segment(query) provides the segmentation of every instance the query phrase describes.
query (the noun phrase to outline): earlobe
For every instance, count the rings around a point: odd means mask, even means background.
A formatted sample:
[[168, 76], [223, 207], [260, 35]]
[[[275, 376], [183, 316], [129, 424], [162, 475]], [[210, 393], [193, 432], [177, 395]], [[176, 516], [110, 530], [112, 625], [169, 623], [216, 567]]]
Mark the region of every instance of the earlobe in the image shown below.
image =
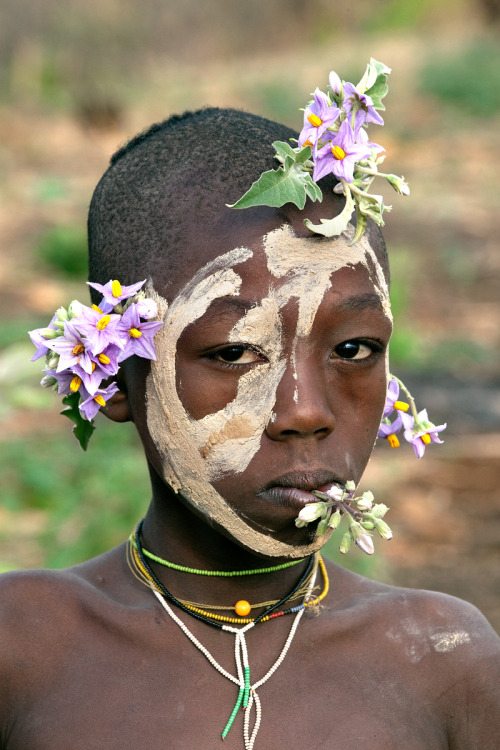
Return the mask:
[[101, 407], [101, 412], [109, 419], [116, 422], [122, 422], [133, 421], [132, 418], [131, 411], [126, 391], [120, 389], [108, 400], [105, 406]]

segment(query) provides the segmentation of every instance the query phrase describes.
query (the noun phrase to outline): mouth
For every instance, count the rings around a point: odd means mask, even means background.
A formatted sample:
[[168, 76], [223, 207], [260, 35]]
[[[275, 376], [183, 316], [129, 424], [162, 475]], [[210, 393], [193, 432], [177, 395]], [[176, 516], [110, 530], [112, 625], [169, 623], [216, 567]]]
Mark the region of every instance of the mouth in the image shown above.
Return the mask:
[[262, 498], [279, 506], [292, 509], [298, 513], [306, 505], [320, 500], [311, 492], [316, 489], [324, 493], [333, 486], [344, 486], [345, 482], [331, 472], [323, 470], [313, 471], [308, 470], [287, 473], [267, 484], [257, 495]]

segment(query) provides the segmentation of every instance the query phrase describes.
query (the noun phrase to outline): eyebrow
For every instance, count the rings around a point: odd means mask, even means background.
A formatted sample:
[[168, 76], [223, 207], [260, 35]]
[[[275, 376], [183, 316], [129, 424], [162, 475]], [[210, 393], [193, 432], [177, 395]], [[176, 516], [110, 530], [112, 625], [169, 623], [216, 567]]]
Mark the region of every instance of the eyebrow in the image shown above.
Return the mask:
[[[211, 304], [205, 313], [203, 317], [209, 319], [215, 316], [219, 319], [233, 319], [236, 312], [242, 315], [246, 313], [260, 301], [256, 300], [248, 300], [237, 297], [228, 296], [216, 298]], [[369, 292], [359, 295], [354, 295], [338, 301], [335, 308], [340, 312], [360, 312], [368, 309], [383, 310], [383, 306], [379, 295], [374, 292]]]
[[373, 292], [360, 295], [355, 295], [339, 301], [337, 310], [344, 312], [358, 312], [369, 309], [376, 309], [383, 310], [383, 305], [379, 295]]

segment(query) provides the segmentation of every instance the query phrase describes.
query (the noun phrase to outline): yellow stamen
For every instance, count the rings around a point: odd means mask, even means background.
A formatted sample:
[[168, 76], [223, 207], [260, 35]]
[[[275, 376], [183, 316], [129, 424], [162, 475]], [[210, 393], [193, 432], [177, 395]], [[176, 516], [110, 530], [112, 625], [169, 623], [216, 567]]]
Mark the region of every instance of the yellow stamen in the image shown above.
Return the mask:
[[335, 158], [339, 160], [343, 160], [346, 156], [345, 152], [340, 146], [336, 145], [332, 147], [331, 148], [332, 154], [333, 154]]
[[101, 363], [106, 365], [110, 363], [110, 358], [106, 355], [102, 353], [98, 355], [98, 359]]
[[303, 144], [303, 146], [311, 146], [309, 147], [313, 148], [313, 144], [310, 140], [306, 140]]
[[310, 113], [307, 117], [307, 119], [313, 127], [319, 127], [322, 123], [322, 119], [321, 121], [320, 117], [313, 113]]
[[99, 395], [94, 396], [94, 401], [95, 401], [101, 406], [105, 406], [106, 404], [106, 403], [102, 395], [98, 394]]
[[110, 315], [108, 314], [109, 315], [104, 315], [97, 323], [97, 329], [101, 331], [109, 324], [110, 320]]
[[112, 283], [112, 294], [114, 297], [118, 297], [122, 294], [122, 290], [120, 282], [117, 280], [113, 280]]
[[399, 441], [396, 435], [394, 434], [390, 434], [387, 439], [389, 444], [391, 448], [398, 448], [400, 445]]
[[72, 355], [76, 356], [77, 355], [81, 354], [84, 350], [84, 346], [81, 344], [77, 344], [72, 350]]
[[94, 372], [96, 366], [95, 362], [92, 362], [91, 365], [91, 371]]
[[394, 406], [395, 409], [398, 410], [405, 412], [409, 410], [409, 404], [406, 403], [401, 401], [395, 401]]
[[421, 437], [421, 438], [425, 445], [427, 445], [431, 443], [432, 441], [430, 436], [428, 433], [424, 433]]
[[72, 392], [77, 392], [82, 382], [82, 381], [81, 377], [75, 376], [72, 380], [70, 384], [70, 388]]
[[93, 304], [92, 307], [93, 310], [101, 314], [104, 312], [95, 304]]
[[134, 338], [138, 338], [142, 336], [142, 332], [135, 328], [132, 328], [128, 330], [129, 335]]

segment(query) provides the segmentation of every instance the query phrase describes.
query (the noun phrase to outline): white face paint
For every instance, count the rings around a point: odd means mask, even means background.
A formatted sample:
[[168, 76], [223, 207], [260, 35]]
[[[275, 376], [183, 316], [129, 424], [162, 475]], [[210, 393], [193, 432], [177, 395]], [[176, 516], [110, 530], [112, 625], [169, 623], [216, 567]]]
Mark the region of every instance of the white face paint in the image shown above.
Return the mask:
[[[390, 315], [387, 287], [382, 269], [365, 239], [350, 248], [344, 237], [333, 240], [310, 240], [296, 237], [290, 226], [286, 225], [266, 235], [263, 244], [271, 277], [284, 280], [240, 319], [229, 334], [228, 342], [245, 343], [261, 352], [267, 359], [240, 376], [236, 397], [221, 410], [200, 419], [191, 418], [177, 394], [175, 366], [177, 343], [184, 330], [203, 315], [215, 299], [239, 295], [242, 279], [232, 268], [253, 258], [253, 251], [247, 248], [237, 248], [206, 264], [180, 292], [168, 308], [165, 300], [153, 292], [149, 294], [157, 300], [160, 317], [164, 316], [164, 325], [156, 336], [157, 362], [153, 362], [146, 386], [148, 428], [163, 464], [163, 478], [177, 492], [246, 547], [264, 555], [280, 557], [304, 557], [322, 546], [326, 537], [318, 537], [314, 544], [297, 546], [281, 542], [249, 526], [214, 488], [211, 483], [219, 478], [244, 471], [259, 449], [263, 433], [273, 414], [277, 389], [287, 365], [283, 350], [283, 336], [280, 310], [293, 298], [297, 300], [299, 312], [292, 357], [294, 357], [297, 340], [309, 334], [325, 292], [331, 287], [330, 275], [341, 268], [361, 264], [368, 268], [386, 314]], [[300, 399], [300, 383], [293, 398]]]

